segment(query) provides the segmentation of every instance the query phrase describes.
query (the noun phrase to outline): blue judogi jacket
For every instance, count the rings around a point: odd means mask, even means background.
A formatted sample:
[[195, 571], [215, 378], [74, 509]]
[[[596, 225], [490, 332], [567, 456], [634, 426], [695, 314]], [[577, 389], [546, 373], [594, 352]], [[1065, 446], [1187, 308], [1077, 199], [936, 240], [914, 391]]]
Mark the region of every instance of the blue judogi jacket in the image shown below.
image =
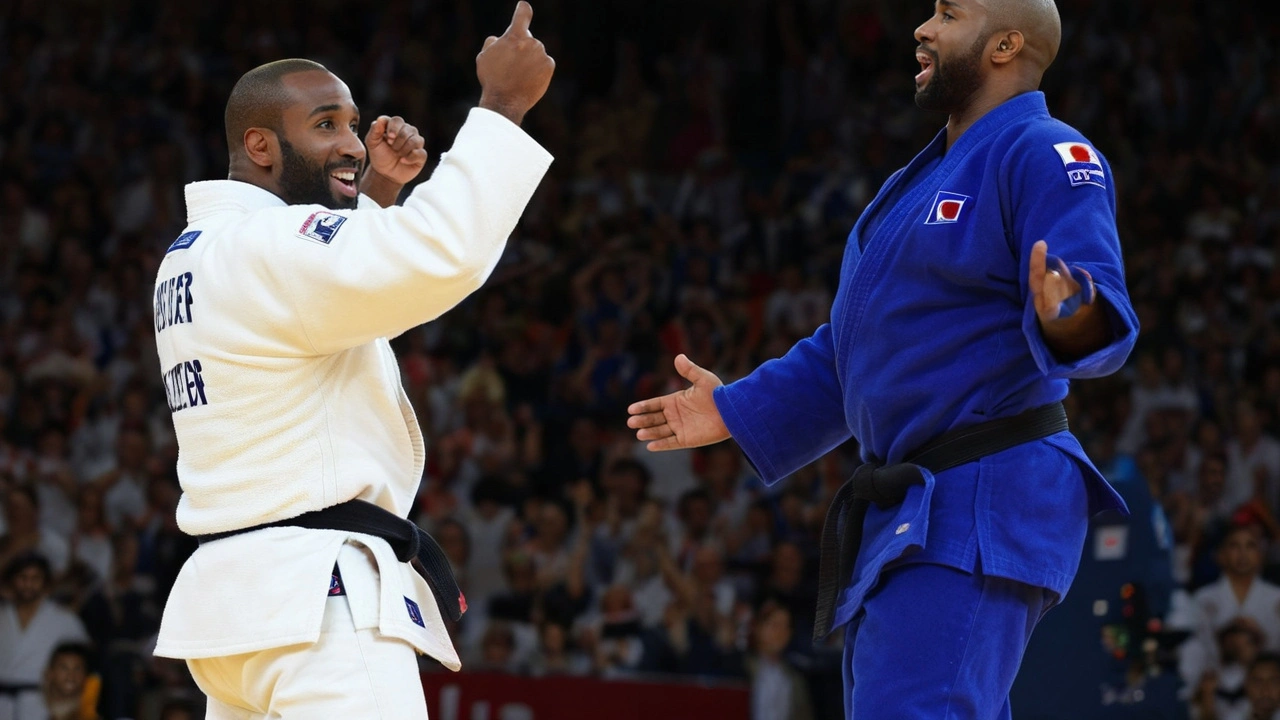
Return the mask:
[[[855, 226], [848, 240], [830, 320], [781, 358], [764, 363], [749, 376], [714, 391], [715, 402], [729, 430], [767, 484], [778, 481], [854, 436], [865, 459], [893, 464], [948, 430], [1018, 413], [1066, 397], [1069, 379], [1104, 376], [1120, 368], [1135, 343], [1138, 323], [1127, 294], [1117, 230], [1115, 193], [1110, 168], [1078, 131], [1050, 117], [1042, 93], [1034, 92], [1012, 98], [974, 123], [947, 151], [945, 129], [907, 166], [891, 176]], [[1124, 510], [1124, 503], [1095, 468], [1074, 436], [1066, 431], [941, 473], [911, 490], [901, 506], [869, 509], [852, 581], [839, 597], [836, 626], [852, 618], [887, 563], [933, 562], [1025, 582], [1065, 595], [1075, 573], [1090, 514], [1109, 508]], [[1113, 339], [1104, 349], [1069, 363], [1056, 359], [1042, 337], [1027, 281], [1032, 244], [1046, 239], [1050, 253], [1089, 272], [1108, 307]]]

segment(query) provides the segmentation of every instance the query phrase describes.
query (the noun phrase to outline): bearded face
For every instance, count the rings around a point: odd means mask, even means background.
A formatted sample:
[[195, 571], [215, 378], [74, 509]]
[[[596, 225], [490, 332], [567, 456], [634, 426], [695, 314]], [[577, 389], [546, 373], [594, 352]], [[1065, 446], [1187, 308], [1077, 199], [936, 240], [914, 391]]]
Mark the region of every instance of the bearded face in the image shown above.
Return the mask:
[[280, 137], [282, 160], [279, 186], [282, 198], [287, 203], [293, 205], [319, 204], [330, 209], [355, 209], [359, 198], [345, 196], [334, 191], [331, 175], [342, 170], [353, 170], [358, 181], [362, 169], [360, 163], [354, 160], [336, 161], [325, 164], [314, 162], [296, 150], [290, 142]]
[[923, 110], [947, 114], [963, 107], [982, 85], [981, 68], [982, 59], [985, 53], [986, 39], [980, 36], [967, 48], [958, 52], [948, 53], [921, 46], [917, 50], [917, 57], [924, 69], [916, 77], [915, 103]]

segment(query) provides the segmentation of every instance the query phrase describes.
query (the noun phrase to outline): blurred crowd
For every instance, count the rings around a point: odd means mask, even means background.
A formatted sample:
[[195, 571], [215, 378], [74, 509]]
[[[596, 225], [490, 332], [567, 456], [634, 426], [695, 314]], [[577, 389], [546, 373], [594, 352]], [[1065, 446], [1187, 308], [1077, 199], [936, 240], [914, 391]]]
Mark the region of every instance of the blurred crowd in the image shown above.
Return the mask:
[[[452, 312], [393, 341], [429, 450], [416, 516], [452, 559], [471, 608], [454, 630], [467, 672], [747, 679], [755, 719], [829, 717], [840, 714], [840, 638], [811, 643], [818, 534], [828, 501], [858, 461], [852, 441], [779, 485], [764, 488], [734, 445], [650, 455], [624, 427], [627, 403], [683, 386], [670, 361], [680, 351], [730, 381], [809, 334], [827, 317], [846, 235], [883, 180], [926, 144], [944, 121], [913, 106], [913, 29], [931, 9], [893, 0], [657, 0], [643, 3], [537, 0], [532, 28], [559, 64], [550, 92], [524, 124], [557, 158], [487, 286]], [[185, 224], [184, 183], [227, 176], [221, 112], [231, 85], [247, 69], [286, 56], [314, 58], [346, 80], [367, 117], [398, 113], [422, 130], [436, 159], [478, 97], [473, 60], [485, 36], [502, 32], [510, 13], [509, 1], [389, 0], [370, 10], [335, 1], [162, 3], [151, 0], [12, 0], [0, 8], [0, 569], [0, 715], [15, 705], [30, 718], [198, 717], [200, 698], [181, 664], [150, 655], [167, 590], [195, 544], [176, 527], [176, 447], [154, 348], [151, 294], [160, 257]], [[1060, 0], [1065, 42], [1044, 84], [1052, 112], [1087, 135], [1113, 165], [1130, 290], [1143, 327], [1138, 347], [1124, 373], [1074, 385], [1069, 404], [1074, 428], [1101, 467], [1131, 459], [1162, 508], [1178, 588], [1168, 622], [1187, 631], [1179, 662], [1187, 705], [1199, 718], [1233, 719], [1280, 703], [1280, 566], [1280, 63], [1280, 26], [1263, 6], [1144, 0]]]

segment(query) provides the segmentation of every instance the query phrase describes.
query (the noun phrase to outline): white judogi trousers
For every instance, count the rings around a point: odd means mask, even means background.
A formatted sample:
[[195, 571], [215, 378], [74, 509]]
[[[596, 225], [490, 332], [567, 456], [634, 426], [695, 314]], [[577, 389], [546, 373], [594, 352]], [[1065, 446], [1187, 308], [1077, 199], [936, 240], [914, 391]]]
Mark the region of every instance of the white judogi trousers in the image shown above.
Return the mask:
[[315, 644], [300, 644], [229, 656], [188, 660], [188, 667], [202, 691], [208, 696], [207, 720], [304, 720], [316, 718], [365, 718], [381, 720], [427, 720], [428, 713], [415, 650], [403, 640], [382, 636], [378, 631], [378, 574], [372, 559], [361, 546], [344, 545], [337, 560], [346, 594], [327, 598], [321, 636]]

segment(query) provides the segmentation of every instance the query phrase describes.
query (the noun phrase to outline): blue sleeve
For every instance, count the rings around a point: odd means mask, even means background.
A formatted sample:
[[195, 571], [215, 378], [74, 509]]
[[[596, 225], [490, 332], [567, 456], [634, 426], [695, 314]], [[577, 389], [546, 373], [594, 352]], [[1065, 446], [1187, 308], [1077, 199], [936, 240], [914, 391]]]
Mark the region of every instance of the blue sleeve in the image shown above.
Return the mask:
[[[1007, 156], [1005, 189], [1012, 216], [1010, 241], [1019, 258], [1021, 290], [1024, 298], [1023, 331], [1038, 367], [1049, 378], [1086, 378], [1110, 375], [1122, 366], [1137, 340], [1138, 320], [1128, 295], [1116, 221], [1115, 187], [1110, 167], [1095, 149], [1096, 162], [1078, 164], [1065, 157], [1054, 146], [1065, 143], [1093, 148], [1079, 133], [1065, 125], [1054, 123], [1025, 134]], [[1049, 253], [1087, 271], [1093, 278], [1097, 292], [1105, 300], [1112, 338], [1106, 346], [1088, 356], [1066, 363], [1059, 361], [1044, 341], [1028, 285], [1029, 261], [1033, 244], [1042, 239], [1048, 243]], [[1080, 176], [1090, 165], [1099, 169], [1086, 178]]]
[[825, 323], [810, 337], [797, 343], [784, 357], [766, 362], [745, 378], [715, 389], [714, 399], [727, 428], [767, 484], [772, 484], [819, 458], [852, 436], [845, 418], [842, 393], [836, 371], [834, 350], [830, 325]]

